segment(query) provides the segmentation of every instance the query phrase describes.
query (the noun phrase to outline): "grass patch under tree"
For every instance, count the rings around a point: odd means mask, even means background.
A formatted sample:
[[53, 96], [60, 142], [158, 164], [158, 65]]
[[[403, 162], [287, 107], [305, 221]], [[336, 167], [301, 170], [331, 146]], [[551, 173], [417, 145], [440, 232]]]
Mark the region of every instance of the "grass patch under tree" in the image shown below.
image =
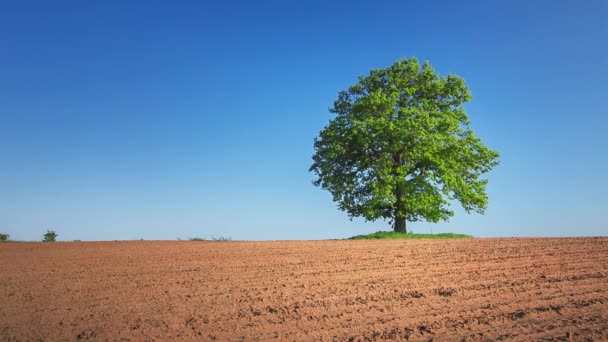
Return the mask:
[[379, 231], [374, 233], [363, 235], [359, 235], [348, 238], [351, 240], [383, 239], [422, 239], [420, 238], [429, 239], [446, 239], [469, 238], [473, 238], [473, 236], [464, 234], [448, 233], [428, 234], [404, 233], [397, 232], [391, 231]]

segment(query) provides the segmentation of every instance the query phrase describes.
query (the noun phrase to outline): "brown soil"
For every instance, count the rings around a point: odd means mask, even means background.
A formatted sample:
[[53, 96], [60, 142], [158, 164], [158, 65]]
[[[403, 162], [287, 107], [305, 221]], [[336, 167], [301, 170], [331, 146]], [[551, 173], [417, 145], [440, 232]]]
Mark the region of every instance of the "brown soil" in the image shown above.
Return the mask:
[[264, 340], [276, 338], [287, 340], [376, 340], [380, 339], [443, 340], [540, 340], [608, 340], [608, 238], [505, 239], [252, 242], [170, 242], [16, 243], [0, 244], [0, 340], [72, 340], [83, 339], [106, 340]]

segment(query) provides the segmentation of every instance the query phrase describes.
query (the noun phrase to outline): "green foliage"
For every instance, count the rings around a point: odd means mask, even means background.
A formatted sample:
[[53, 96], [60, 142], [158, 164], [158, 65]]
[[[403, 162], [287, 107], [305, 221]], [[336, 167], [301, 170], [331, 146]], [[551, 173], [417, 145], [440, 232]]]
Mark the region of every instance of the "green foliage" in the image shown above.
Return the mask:
[[467, 212], [485, 213], [488, 199], [485, 189], [488, 181], [481, 176], [498, 164], [499, 153], [486, 147], [469, 127], [469, 119], [463, 107], [472, 97], [463, 79], [454, 75], [440, 77], [427, 61], [421, 65], [416, 58], [401, 59], [386, 69], [374, 69], [366, 76], [360, 76], [358, 82], [339, 94], [330, 112], [336, 115], [320, 133], [314, 144], [315, 152], [310, 170], [316, 174], [315, 185], [329, 191], [339, 208], [352, 217], [361, 217], [371, 221], [378, 219], [439, 222], [454, 215], [449, 208], [451, 200], [458, 200]]
[[443, 239], [466, 238], [471, 238], [474, 236], [463, 234], [448, 233], [430, 234], [425, 234], [403, 233], [391, 231], [379, 231], [374, 233], [365, 235], [359, 235], [348, 238], [351, 240], [376, 239], [417, 239], [421, 238], [430, 239]]
[[207, 241], [203, 238], [197, 237], [191, 237], [187, 239], [190, 241]]
[[9, 234], [0, 233], [0, 242], [7, 242], [9, 240], [10, 236]]
[[55, 242], [58, 235], [55, 231], [47, 230], [47, 233], [45, 233], [42, 242]]

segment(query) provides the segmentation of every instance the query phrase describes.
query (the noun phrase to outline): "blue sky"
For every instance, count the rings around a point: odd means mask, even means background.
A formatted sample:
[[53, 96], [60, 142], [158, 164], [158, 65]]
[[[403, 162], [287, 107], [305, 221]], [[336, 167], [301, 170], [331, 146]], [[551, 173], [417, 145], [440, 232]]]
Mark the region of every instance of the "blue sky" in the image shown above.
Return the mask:
[[39, 240], [47, 229], [57, 230], [60, 240], [167, 239], [194, 237], [231, 236], [235, 239], [311, 239], [338, 238], [390, 228], [386, 222], [351, 221], [335, 207], [330, 194], [313, 186], [310, 172], [313, 139], [332, 116], [327, 111], [339, 91], [356, 82], [356, 77], [374, 68], [389, 66], [398, 58], [414, 56], [429, 61], [440, 74], [454, 73], [464, 77], [475, 98], [466, 106], [474, 129], [487, 145], [501, 152], [501, 165], [489, 174], [489, 206], [485, 215], [467, 215], [460, 209], [448, 223], [432, 224], [421, 222], [407, 226], [417, 232], [455, 231], [482, 237], [607, 235], [608, 191], [608, 143], [605, 136], [608, 119], [608, 1], [353, 2], [303, 1], [246, 2], [74, 1], [0, 1], [0, 231], [22, 240]]

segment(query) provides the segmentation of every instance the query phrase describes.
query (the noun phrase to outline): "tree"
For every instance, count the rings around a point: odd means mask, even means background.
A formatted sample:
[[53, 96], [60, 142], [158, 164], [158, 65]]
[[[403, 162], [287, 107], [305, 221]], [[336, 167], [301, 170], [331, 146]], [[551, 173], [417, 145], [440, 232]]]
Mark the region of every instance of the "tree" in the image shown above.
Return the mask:
[[55, 242], [58, 235], [55, 231], [53, 231], [47, 230], [47, 233], [45, 233], [42, 242]]
[[455, 75], [439, 76], [427, 61], [421, 65], [416, 58], [401, 59], [386, 69], [374, 69], [366, 76], [360, 76], [357, 83], [339, 93], [330, 112], [336, 115], [314, 141], [315, 152], [310, 170], [316, 174], [315, 185], [329, 191], [339, 208], [352, 217], [362, 217], [367, 220], [388, 219], [393, 224], [396, 232], [406, 232], [406, 221], [425, 220], [431, 222], [446, 220], [454, 214], [449, 208], [452, 200], [459, 201], [468, 214], [473, 211], [483, 214], [487, 207], [486, 180], [481, 177], [498, 164], [499, 153], [486, 147], [469, 127], [469, 119], [463, 107], [472, 97], [463, 79]]

